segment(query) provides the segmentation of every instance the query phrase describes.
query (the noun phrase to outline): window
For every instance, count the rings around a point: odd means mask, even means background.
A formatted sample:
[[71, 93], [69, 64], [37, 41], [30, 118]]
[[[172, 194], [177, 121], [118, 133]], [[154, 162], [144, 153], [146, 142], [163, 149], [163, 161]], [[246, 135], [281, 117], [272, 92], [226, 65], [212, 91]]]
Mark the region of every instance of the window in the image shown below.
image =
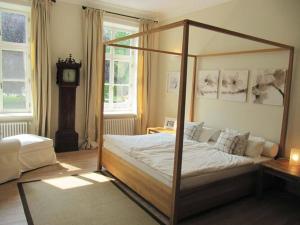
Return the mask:
[[30, 102], [31, 98], [30, 87], [29, 64], [29, 48], [28, 33], [29, 17], [28, 12], [20, 11], [16, 11], [4, 8], [0, 8], [0, 113], [8, 113], [31, 112]]
[[[137, 52], [136, 50], [121, 48], [113, 48], [108, 46], [106, 49], [105, 66], [105, 76], [104, 97], [105, 101], [104, 108], [104, 112], [107, 114], [120, 114], [124, 113], [129, 114], [136, 114], [137, 108]], [[104, 40], [109, 40], [118, 38], [123, 37], [138, 31], [138, 27], [125, 26], [120, 24], [104, 22]], [[138, 44], [136, 40], [127, 40], [118, 43], [118, 44], [135, 46]]]

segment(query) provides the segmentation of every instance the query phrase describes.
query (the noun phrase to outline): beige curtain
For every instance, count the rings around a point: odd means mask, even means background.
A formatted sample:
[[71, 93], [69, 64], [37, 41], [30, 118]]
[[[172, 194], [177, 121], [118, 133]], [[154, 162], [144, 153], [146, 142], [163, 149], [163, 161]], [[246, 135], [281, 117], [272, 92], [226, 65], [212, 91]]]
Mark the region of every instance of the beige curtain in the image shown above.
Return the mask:
[[102, 89], [101, 83], [102, 79], [102, 58], [103, 40], [102, 36], [103, 24], [103, 12], [97, 9], [87, 8], [83, 11], [83, 51], [84, 49], [83, 58], [83, 70], [85, 78], [85, 109], [86, 114], [85, 121], [85, 141], [81, 148], [85, 149], [89, 149], [96, 148], [97, 146], [99, 135], [99, 121], [100, 107], [101, 105], [99, 99], [101, 99]]
[[[136, 130], [136, 134], [144, 134], [149, 124], [149, 119], [151, 95], [150, 96], [151, 90], [151, 77], [152, 69], [154, 58], [154, 54], [150, 52], [144, 51], [139, 51], [138, 60], [138, 81], [137, 94], [138, 92], [137, 101], [137, 111]], [[139, 46], [146, 48], [155, 48], [155, 34], [149, 34], [151, 35], [146, 35], [139, 38]], [[154, 21], [149, 21], [141, 20], [140, 25], [139, 31], [142, 32], [152, 29], [154, 26]]]
[[39, 135], [48, 137], [50, 136], [51, 114], [51, 71], [50, 48], [50, 18], [51, 4], [52, 4], [50, 0], [32, 0], [31, 19], [31, 58], [32, 70], [32, 84], [33, 106], [33, 125], [35, 133]]

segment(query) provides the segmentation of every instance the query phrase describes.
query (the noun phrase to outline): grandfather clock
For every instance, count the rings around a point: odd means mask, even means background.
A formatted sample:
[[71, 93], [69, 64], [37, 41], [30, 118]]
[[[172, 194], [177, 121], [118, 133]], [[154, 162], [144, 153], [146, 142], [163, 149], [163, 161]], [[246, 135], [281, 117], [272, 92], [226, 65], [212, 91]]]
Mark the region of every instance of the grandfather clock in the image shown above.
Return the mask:
[[58, 126], [59, 128], [55, 135], [55, 148], [56, 152], [71, 151], [78, 150], [78, 134], [75, 130], [75, 116], [76, 94], [76, 89], [79, 84], [79, 79], [80, 73], [81, 63], [82, 62], [78, 63], [73, 59], [71, 53], [70, 56], [64, 60], [58, 59], [57, 66], [57, 83], [59, 87], [59, 124]]

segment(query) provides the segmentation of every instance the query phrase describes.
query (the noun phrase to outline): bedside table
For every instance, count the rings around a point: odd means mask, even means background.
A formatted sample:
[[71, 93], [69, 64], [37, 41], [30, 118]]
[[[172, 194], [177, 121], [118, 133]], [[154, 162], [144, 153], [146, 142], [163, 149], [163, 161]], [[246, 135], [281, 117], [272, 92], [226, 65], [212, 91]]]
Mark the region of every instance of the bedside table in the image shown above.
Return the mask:
[[162, 127], [151, 127], [147, 128], [147, 134], [162, 133], [175, 134], [176, 132], [175, 130]]
[[261, 168], [259, 172], [258, 178], [257, 195], [258, 198], [261, 198], [263, 194], [263, 189], [264, 185], [263, 182], [263, 178], [264, 174], [272, 175], [273, 176], [282, 179], [282, 180], [295, 183], [299, 185], [300, 183], [300, 166], [298, 165], [290, 165], [288, 159], [279, 159], [277, 160], [273, 160], [265, 162], [261, 164]]

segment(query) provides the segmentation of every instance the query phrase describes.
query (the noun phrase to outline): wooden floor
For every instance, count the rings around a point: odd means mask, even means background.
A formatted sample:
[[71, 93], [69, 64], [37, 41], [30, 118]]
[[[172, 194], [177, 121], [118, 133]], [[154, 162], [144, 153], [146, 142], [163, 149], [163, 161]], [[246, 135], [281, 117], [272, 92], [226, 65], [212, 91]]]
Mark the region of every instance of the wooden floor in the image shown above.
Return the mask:
[[[201, 214], [182, 222], [181, 225], [194, 225], [198, 224], [203, 225], [252, 225], [256, 224], [263, 225], [300, 225], [300, 200], [295, 196], [287, 193], [275, 191], [269, 191], [261, 202], [253, 197], [244, 198], [229, 205], [217, 208]], [[97, 157], [97, 151], [79, 151], [81, 152], [64, 153], [56, 154], [60, 163], [56, 165], [46, 167], [23, 174], [23, 175], [20, 181], [32, 180], [44, 178], [76, 174], [83, 172], [94, 171], [96, 170]], [[27, 225], [16, 183], [17, 181], [13, 181], [0, 185], [0, 225]]]
[[[83, 172], [95, 171], [97, 167], [97, 151], [92, 151], [85, 151], [66, 153], [61, 153], [57, 154], [57, 158], [60, 163], [55, 165], [49, 166], [35, 170], [30, 172], [24, 173], [19, 181], [23, 181], [39, 179], [44, 178], [53, 177], [76, 174]], [[17, 181], [13, 181], [0, 185], [0, 225], [25, 225], [27, 224], [17, 186]]]
[[288, 193], [279, 191], [270, 191], [265, 195], [263, 200], [258, 200], [253, 197], [247, 197], [233, 203], [232, 204], [214, 209], [190, 219], [182, 223], [182, 225], [199, 225], [197, 224], [206, 225], [300, 225], [300, 199], [297, 197]]

